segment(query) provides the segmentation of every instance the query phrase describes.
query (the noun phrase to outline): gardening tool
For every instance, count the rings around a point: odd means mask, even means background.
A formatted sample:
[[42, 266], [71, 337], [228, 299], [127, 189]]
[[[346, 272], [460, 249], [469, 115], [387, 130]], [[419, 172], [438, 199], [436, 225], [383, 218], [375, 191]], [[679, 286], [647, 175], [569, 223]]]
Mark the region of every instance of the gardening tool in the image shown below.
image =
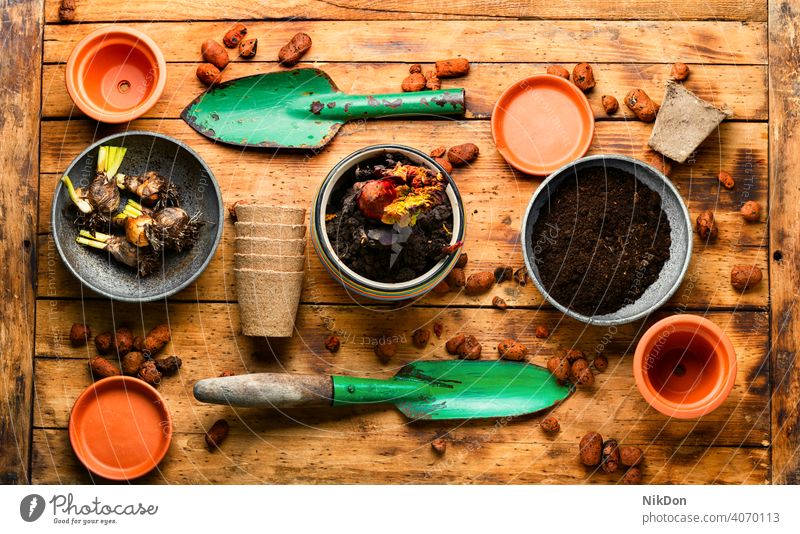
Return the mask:
[[392, 403], [410, 419], [465, 419], [515, 416], [532, 413], [550, 408], [569, 396], [571, 389], [562, 385], [545, 369], [538, 366], [506, 361], [418, 361], [402, 367], [395, 376], [387, 380], [343, 376], [303, 375], [261, 373], [200, 380], [194, 385], [194, 395], [199, 401], [243, 407], [266, 407], [283, 408], [345, 406], [381, 403]]
[[318, 69], [306, 68], [261, 74], [240, 78], [214, 86], [197, 98], [183, 110], [181, 117], [194, 129], [213, 140], [237, 146], [312, 149], [322, 147], [330, 141], [344, 123], [350, 120], [397, 115], [443, 115], [462, 114], [465, 110], [464, 89], [450, 89], [405, 93], [362, 95], [349, 95], [341, 92], [327, 74]]

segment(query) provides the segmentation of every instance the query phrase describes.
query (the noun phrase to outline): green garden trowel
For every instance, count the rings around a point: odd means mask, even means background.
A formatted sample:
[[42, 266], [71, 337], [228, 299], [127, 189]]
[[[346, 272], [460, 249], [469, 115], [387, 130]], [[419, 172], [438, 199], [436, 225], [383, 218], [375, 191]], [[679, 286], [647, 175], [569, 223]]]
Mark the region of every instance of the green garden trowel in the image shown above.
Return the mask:
[[464, 419], [517, 416], [549, 409], [569, 396], [572, 390], [561, 384], [545, 369], [538, 366], [506, 361], [421, 361], [407, 364], [393, 377], [387, 380], [338, 376], [261, 373], [199, 380], [194, 387], [194, 397], [204, 402], [243, 407], [263, 407], [284, 408], [346, 406], [381, 403], [392, 403], [410, 419]]
[[304, 68], [249, 76], [216, 85], [197, 98], [183, 110], [181, 117], [192, 127], [200, 133], [219, 142], [248, 147], [259, 147], [313, 149], [326, 145], [345, 122], [358, 119], [402, 115], [444, 115], [463, 114], [465, 110], [464, 89], [450, 89], [391, 94], [351, 95], [341, 92], [327, 74], [318, 69]]

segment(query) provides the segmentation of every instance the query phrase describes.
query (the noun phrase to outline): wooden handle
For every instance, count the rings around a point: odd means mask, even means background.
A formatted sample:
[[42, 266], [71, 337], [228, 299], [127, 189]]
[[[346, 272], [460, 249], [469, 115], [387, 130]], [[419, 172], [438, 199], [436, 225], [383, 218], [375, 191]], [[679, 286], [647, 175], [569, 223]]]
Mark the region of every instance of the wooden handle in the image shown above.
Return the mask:
[[199, 380], [194, 387], [194, 397], [203, 402], [241, 407], [273, 407], [277, 408], [320, 407], [331, 406], [333, 393], [331, 376], [319, 375], [302, 375], [263, 373], [252, 374]]

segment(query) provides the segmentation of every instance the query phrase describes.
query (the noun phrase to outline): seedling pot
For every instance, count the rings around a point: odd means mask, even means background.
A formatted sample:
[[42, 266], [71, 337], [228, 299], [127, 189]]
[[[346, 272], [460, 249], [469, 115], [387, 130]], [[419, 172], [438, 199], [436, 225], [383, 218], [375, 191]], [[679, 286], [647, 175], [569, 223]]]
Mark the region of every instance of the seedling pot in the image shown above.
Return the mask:
[[424, 274], [412, 280], [398, 283], [389, 283], [370, 280], [349, 268], [337, 255], [333, 246], [328, 239], [325, 217], [329, 200], [339, 181], [348, 175], [351, 169], [362, 162], [389, 152], [402, 154], [411, 160], [414, 164], [427, 167], [442, 173], [448, 183], [445, 191], [453, 211], [453, 230], [450, 244], [454, 244], [464, 239], [464, 216], [462, 199], [456, 186], [449, 174], [430, 157], [418, 150], [407, 146], [386, 144], [366, 147], [349, 155], [337, 164], [330, 172], [319, 189], [311, 209], [311, 226], [313, 246], [323, 265], [330, 275], [350, 292], [378, 301], [397, 301], [413, 299], [426, 294], [447, 276], [457, 261], [460, 254], [460, 249], [445, 257]]
[[737, 370], [737, 362], [735, 350], [729, 338], [718, 326], [707, 319], [694, 315], [675, 315], [659, 321], [646, 331], [637, 346], [633, 365], [634, 376], [638, 389], [647, 402], [657, 410], [667, 416], [686, 419], [697, 418], [710, 413], [722, 404], [728, 396], [734, 384]]
[[66, 68], [66, 86], [71, 98], [79, 109], [89, 117], [104, 123], [124, 123], [140, 117], [155, 104], [163, 92], [166, 80], [166, 64], [162, 53], [153, 40], [145, 34], [135, 29], [122, 26], [109, 26], [90, 33], [75, 46], [68, 60]]

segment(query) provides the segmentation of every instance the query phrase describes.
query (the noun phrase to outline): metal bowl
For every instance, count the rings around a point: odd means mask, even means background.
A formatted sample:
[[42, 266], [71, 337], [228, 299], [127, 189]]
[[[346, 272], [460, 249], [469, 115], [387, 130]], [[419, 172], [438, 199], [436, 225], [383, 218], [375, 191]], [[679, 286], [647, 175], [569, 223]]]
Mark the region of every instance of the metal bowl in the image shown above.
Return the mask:
[[[522, 224], [521, 238], [525, 263], [528, 271], [537, 288], [547, 301], [560, 311], [577, 320], [594, 325], [616, 325], [628, 323], [646, 316], [662, 305], [673, 295], [680, 285], [688, 268], [692, 250], [692, 226], [689, 213], [679, 193], [667, 177], [651, 166], [641, 161], [629, 157], [616, 155], [596, 155], [579, 159], [559, 169], [541, 184], [534, 194], [527, 208]], [[574, 180], [578, 171], [597, 166], [622, 170], [634, 176], [643, 185], [659, 193], [662, 200], [661, 206], [670, 223], [671, 229], [670, 257], [664, 265], [656, 281], [634, 302], [614, 312], [602, 315], [588, 316], [575, 312], [555, 300], [545, 288], [539, 275], [538, 268], [533, 260], [535, 246], [530, 237], [541, 210], [549, 201], [550, 196], [566, 178]]]
[[426, 273], [412, 280], [399, 283], [387, 283], [370, 280], [349, 268], [338, 256], [328, 238], [325, 218], [328, 202], [339, 181], [354, 167], [361, 162], [374, 158], [388, 152], [399, 153], [410, 159], [414, 164], [424, 166], [441, 173], [447, 182], [446, 191], [453, 213], [453, 233], [450, 244], [454, 244], [464, 239], [464, 212], [462, 199], [455, 183], [449, 175], [433, 158], [418, 150], [407, 146], [391, 144], [384, 144], [366, 147], [351, 154], [339, 162], [330, 172], [322, 184], [312, 205], [310, 226], [313, 246], [323, 265], [330, 275], [348, 291], [374, 300], [391, 302], [414, 299], [426, 294], [445, 278], [455, 265], [461, 252], [460, 248], [441, 260]]
[[106, 137], [89, 146], [71, 163], [64, 174], [70, 176], [76, 186], [86, 186], [95, 175], [98, 146], [108, 144], [127, 147], [127, 151], [121, 169], [125, 174], [136, 175], [152, 170], [156, 171], [170, 179], [180, 191], [182, 206], [191, 216], [198, 212], [203, 223], [197, 243], [180, 253], [168, 252], [163, 256], [163, 267], [149, 276], [140, 277], [135, 270], [116, 262], [105, 252], [85, 247], [74, 242], [79, 229], [75, 223], [76, 214], [66, 189], [60, 181], [55, 190], [51, 214], [52, 231], [57, 249], [64, 264], [87, 287], [100, 294], [119, 301], [136, 302], [159, 300], [174, 294], [191, 284], [209, 264], [221, 239], [223, 227], [223, 208], [221, 192], [211, 171], [199, 155], [181, 142], [164, 135], [140, 131], [132, 131]]

